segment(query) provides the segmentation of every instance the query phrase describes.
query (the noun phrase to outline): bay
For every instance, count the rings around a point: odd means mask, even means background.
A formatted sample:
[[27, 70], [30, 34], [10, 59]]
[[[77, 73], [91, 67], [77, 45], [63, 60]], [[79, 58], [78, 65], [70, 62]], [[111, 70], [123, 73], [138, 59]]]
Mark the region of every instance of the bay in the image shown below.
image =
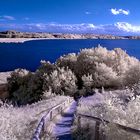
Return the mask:
[[34, 71], [38, 68], [40, 64], [40, 60], [44, 60], [49, 61], [53, 63], [61, 56], [65, 54], [72, 53], [78, 53], [81, 49], [86, 48], [90, 48], [98, 46], [98, 44], [103, 45], [101, 46], [105, 47], [110, 50], [116, 48], [121, 48], [127, 52], [128, 54], [137, 58], [140, 59], [140, 40], [109, 40], [105, 39], [101, 40], [99, 39], [95, 39], [69, 40], [62, 39], [58, 40], [38, 40], [30, 41], [22, 43], [0, 43], [0, 72], [9, 71], [11, 71], [17, 68], [25, 68], [29, 70]]

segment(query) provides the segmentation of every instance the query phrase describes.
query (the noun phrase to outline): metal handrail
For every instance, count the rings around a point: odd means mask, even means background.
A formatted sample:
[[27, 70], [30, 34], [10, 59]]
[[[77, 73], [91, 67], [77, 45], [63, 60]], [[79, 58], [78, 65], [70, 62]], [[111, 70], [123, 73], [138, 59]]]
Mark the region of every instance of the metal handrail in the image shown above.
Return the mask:
[[33, 135], [32, 140], [40, 140], [40, 137], [41, 133], [44, 129], [45, 125], [47, 121], [51, 121], [53, 118], [53, 114], [51, 113], [55, 110], [60, 109], [58, 114], [61, 113], [62, 113], [63, 107], [65, 107], [66, 104], [70, 104], [73, 100], [70, 98], [67, 99], [67, 100], [55, 106], [48, 111], [47, 114], [42, 117]]

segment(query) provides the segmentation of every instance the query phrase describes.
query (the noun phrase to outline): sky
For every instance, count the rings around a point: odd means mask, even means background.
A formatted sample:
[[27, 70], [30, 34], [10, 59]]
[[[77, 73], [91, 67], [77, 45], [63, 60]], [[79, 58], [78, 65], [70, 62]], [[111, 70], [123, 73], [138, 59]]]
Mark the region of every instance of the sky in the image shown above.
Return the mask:
[[133, 0], [135, 1], [129, 0], [0, 0], [0, 31], [9, 30], [25, 31], [32, 32], [49, 32], [72, 33], [88, 33], [103, 34], [126, 35], [140, 35], [140, 11], [139, 7], [140, 3], [140, 0]]

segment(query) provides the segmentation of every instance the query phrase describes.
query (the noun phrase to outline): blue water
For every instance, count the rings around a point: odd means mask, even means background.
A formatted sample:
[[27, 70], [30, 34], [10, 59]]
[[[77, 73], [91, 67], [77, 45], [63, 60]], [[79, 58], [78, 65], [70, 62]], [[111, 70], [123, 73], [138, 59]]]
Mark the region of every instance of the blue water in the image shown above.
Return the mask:
[[55, 60], [59, 58], [62, 55], [74, 52], [76, 53], [80, 51], [80, 49], [85, 48], [89, 48], [97, 46], [99, 44], [110, 49], [112, 49], [118, 47], [123, 49], [126, 50], [129, 55], [134, 56], [139, 59], [140, 59], [140, 40], [94, 40], [88, 39], [90, 40], [41, 40], [31, 41], [23, 43], [9, 43], [11, 44], [5, 43], [0, 43], [0, 71], [9, 71], [13, 70], [17, 68], [24, 68], [28, 69], [32, 71], [35, 71], [40, 64], [40, 60], [48, 60], [51, 62], [55, 62]]

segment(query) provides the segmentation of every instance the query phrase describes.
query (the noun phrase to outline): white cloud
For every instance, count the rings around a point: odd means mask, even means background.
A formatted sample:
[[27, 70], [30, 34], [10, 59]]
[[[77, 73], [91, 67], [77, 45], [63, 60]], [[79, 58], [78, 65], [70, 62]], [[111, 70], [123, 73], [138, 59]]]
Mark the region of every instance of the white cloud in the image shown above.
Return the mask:
[[90, 15], [92, 13], [88, 11], [85, 12], [86, 15]]
[[6, 15], [2, 16], [0, 16], [1, 19], [8, 20], [14, 20], [16, 19], [12, 16]]
[[128, 10], [118, 9], [117, 11], [116, 7], [114, 10], [113, 8], [111, 9], [110, 10], [113, 15], [120, 15], [118, 14], [129, 15], [130, 13], [130, 11]]
[[54, 30], [54, 29], [58, 31], [58, 30], [71, 32], [72, 31], [76, 32], [80, 31], [93, 30], [95, 29], [95, 26], [92, 24], [84, 24], [86, 23], [78, 24], [54, 24], [56, 23], [48, 24], [43, 24], [39, 23], [41, 24], [33, 24], [31, 25], [41, 30], [46, 30], [44, 29], [49, 30]]
[[120, 30], [122, 30], [128, 32], [136, 33], [140, 33], [140, 26], [136, 26], [128, 23], [126, 22], [118, 22], [114, 25]]
[[116, 22], [118, 23], [111, 24], [97, 25], [84, 23], [78, 24], [66, 24], [48, 23], [49, 24], [41, 23], [23, 24], [0, 24], [0, 30], [16, 30], [21, 31], [38, 32], [52, 32], [57, 33], [55, 32], [64, 33], [88, 33], [101, 34], [105, 34], [122, 35], [140, 35], [140, 26], [133, 25], [129, 23], [125, 22]]
[[90, 33], [96, 29], [97, 28], [94, 24], [90, 24], [89, 22], [89, 24], [85, 23], [77, 24], [63, 24], [51, 23], [47, 24], [41, 23], [33, 23], [31, 24], [0, 24], [0, 29], [5, 29], [6, 27], [6, 30], [14, 30], [29, 31], [34, 31], [49, 32], [61, 32], [76, 33], [88, 33], [88, 32]]

